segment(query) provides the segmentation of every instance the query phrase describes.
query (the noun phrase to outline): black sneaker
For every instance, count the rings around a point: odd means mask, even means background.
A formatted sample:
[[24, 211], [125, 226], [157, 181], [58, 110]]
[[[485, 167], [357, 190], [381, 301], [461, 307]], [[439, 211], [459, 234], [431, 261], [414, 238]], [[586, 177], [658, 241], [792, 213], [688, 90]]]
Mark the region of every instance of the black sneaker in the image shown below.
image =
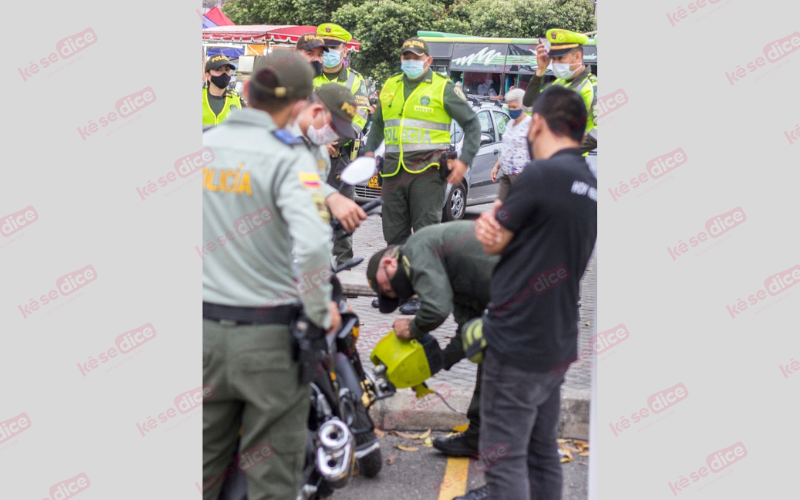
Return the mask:
[[371, 304], [373, 308], [379, 308], [379, 299], [377, 298], [375, 298], [372, 302]]
[[471, 438], [464, 434], [460, 434], [447, 438], [440, 437], [433, 440], [433, 447], [446, 455], [456, 457], [469, 457], [478, 453], [478, 440]]
[[411, 299], [406, 302], [400, 306], [399, 310], [401, 314], [408, 315], [415, 315], [420, 308], [420, 304], [419, 300], [415, 299]]
[[485, 485], [477, 489], [469, 491], [465, 495], [454, 498], [453, 500], [488, 500], [488, 486]]

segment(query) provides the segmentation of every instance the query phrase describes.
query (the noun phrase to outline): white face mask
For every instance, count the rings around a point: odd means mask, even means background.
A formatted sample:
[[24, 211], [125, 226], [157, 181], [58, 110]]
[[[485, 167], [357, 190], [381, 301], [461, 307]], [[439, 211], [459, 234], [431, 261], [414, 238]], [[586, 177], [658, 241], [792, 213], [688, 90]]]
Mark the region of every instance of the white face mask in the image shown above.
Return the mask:
[[567, 79], [573, 76], [575, 71], [570, 69], [571, 64], [567, 63], [552, 63], [552, 69], [555, 76], [560, 79]]
[[321, 129], [317, 129], [312, 126], [309, 127], [306, 133], [307, 138], [314, 144], [319, 146], [331, 143], [338, 140], [339, 134], [333, 130], [331, 126], [326, 123]]

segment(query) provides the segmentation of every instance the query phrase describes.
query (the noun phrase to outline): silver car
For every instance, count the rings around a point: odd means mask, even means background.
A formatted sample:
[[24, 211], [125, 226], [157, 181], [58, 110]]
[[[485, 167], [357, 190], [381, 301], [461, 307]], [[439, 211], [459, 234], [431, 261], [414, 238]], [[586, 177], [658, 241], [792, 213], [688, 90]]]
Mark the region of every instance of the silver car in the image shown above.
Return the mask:
[[[442, 221], [459, 220], [463, 218], [467, 206], [490, 203], [496, 199], [499, 185], [491, 181], [491, 172], [500, 154], [501, 141], [510, 117], [498, 100], [480, 100], [470, 95], [470, 104], [478, 116], [481, 126], [481, 145], [463, 180], [455, 185], [447, 184], [443, 209]], [[357, 202], [367, 202], [382, 195], [377, 174], [366, 183], [355, 186], [355, 198]], [[464, 132], [456, 122], [451, 122], [451, 136], [460, 155], [463, 144]]]

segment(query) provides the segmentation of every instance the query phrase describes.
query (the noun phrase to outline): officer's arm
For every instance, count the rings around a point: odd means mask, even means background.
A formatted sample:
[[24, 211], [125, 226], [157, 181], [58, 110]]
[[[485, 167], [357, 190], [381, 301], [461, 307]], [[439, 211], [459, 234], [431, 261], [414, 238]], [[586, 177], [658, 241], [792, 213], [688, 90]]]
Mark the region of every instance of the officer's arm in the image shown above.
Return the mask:
[[374, 113], [373, 112], [372, 119], [373, 119], [368, 138], [367, 144], [364, 151], [367, 152], [371, 152], [375, 151], [384, 139], [384, 125], [380, 102], [379, 102]]
[[358, 111], [356, 115], [353, 119], [353, 126], [360, 135], [366, 125], [369, 112], [369, 100], [363, 80], [360, 76], [357, 76], [353, 85], [353, 96], [354, 96]]
[[322, 188], [323, 182], [319, 177], [314, 160], [309, 153], [298, 148], [294, 148], [281, 167], [285, 174], [275, 185], [276, 203], [281, 216], [287, 224], [292, 241], [293, 252], [298, 261], [301, 275], [309, 278], [303, 280], [308, 292], [298, 294], [306, 313], [312, 322], [326, 330], [330, 327], [329, 308], [332, 288], [330, 282], [331, 229], [328, 223], [329, 216], [325, 204]]
[[[413, 284], [415, 292], [419, 295], [420, 307], [410, 324], [409, 329], [413, 336], [418, 339], [441, 325], [447, 318], [452, 311], [453, 295], [446, 272], [438, 258], [432, 258], [427, 264], [419, 269], [414, 269]], [[399, 268], [397, 272], [403, 272]]]
[[444, 107], [449, 116], [453, 119], [461, 126], [464, 131], [464, 140], [462, 150], [459, 159], [467, 165], [471, 164], [480, 146], [480, 123], [476, 113], [471, 108], [467, 102], [455, 93], [453, 82], [447, 82], [444, 93]]
[[543, 76], [541, 77], [537, 76], [534, 74], [528, 84], [526, 88], [525, 93], [523, 97], [523, 106], [527, 107], [531, 107], [535, 101], [539, 96], [544, 78]]

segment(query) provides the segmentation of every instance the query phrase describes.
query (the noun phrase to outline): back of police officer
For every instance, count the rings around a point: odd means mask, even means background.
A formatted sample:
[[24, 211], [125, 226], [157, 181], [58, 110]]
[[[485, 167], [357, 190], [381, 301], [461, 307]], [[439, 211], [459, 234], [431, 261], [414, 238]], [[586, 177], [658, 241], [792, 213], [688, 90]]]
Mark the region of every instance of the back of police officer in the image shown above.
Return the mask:
[[[294, 499], [300, 486], [306, 441], [310, 391], [307, 384], [301, 383], [298, 362], [294, 361], [290, 323], [297, 314], [300, 304], [320, 337], [338, 323], [338, 313], [330, 307], [330, 232], [316, 164], [302, 141], [283, 128], [295, 120], [312, 91], [312, 68], [297, 53], [281, 50], [258, 60], [246, 90], [252, 107], [235, 112], [222, 125], [204, 134], [204, 145], [214, 153], [214, 162], [203, 171], [203, 377], [212, 394], [203, 407], [203, 450], [204, 500], [216, 500], [241, 429], [240, 453], [249, 452], [256, 462], [246, 468], [249, 500]], [[292, 255], [296, 258], [303, 285], [295, 285]]]

